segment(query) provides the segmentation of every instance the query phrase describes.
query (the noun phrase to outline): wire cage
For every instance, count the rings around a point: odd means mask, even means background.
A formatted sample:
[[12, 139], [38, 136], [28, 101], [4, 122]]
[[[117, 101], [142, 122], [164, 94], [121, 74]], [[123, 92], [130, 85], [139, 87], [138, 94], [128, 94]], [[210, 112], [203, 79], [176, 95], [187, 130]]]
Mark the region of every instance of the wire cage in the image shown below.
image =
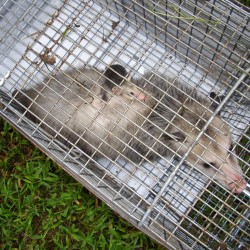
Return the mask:
[[[249, 132], [250, 110], [249, 76], [250, 66], [250, 12], [248, 8], [232, 1], [220, 0], [207, 1], [153, 0], [66, 0], [62, 1], [38, 0], [4, 0], [0, 7], [0, 23], [1, 31], [0, 56], [1, 60], [0, 75], [1, 98], [0, 103], [0, 115], [44, 151], [66, 171], [139, 229], [170, 249], [250, 249], [250, 231], [249, 186], [239, 194], [235, 194], [193, 166], [185, 164], [188, 154], [178, 161], [173, 157], [163, 158], [158, 161], [143, 163], [138, 166], [119, 158], [114, 161], [104, 157], [95, 160], [91, 155], [88, 162], [82, 160], [83, 152], [75, 145], [65, 145], [42, 128], [40, 123], [33, 122], [26, 115], [28, 109], [22, 113], [16, 106], [14, 91], [29, 88], [41, 82], [49, 75], [54, 76], [71, 68], [92, 67], [103, 70], [112, 64], [121, 64], [134, 78], [142, 76], [147, 72], [169, 75], [196, 89], [205, 96], [214, 95], [223, 97], [216, 112], [221, 111], [221, 117], [229, 125], [233, 143], [245, 179], [249, 184], [250, 174], [250, 164], [249, 160], [250, 136]], [[95, 166], [87, 163], [94, 159]], [[205, 133], [205, 129], [200, 132]]]

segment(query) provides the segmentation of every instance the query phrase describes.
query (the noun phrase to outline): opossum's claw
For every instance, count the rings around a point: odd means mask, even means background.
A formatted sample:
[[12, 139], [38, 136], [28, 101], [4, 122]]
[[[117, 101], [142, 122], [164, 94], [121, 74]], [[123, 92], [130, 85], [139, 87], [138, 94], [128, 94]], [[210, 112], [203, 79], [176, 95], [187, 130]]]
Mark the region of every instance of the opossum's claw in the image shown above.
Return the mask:
[[211, 106], [211, 107], [214, 111], [219, 105], [221, 103], [225, 96], [223, 95], [217, 95], [215, 92], [211, 92], [210, 94], [210, 98], [211, 98], [213, 102]]

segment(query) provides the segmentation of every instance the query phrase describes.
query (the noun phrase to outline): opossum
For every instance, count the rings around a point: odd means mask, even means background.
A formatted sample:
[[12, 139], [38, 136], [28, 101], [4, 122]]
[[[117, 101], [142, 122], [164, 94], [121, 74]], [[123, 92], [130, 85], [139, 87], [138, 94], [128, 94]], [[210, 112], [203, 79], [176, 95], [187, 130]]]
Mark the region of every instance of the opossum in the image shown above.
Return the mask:
[[126, 88], [119, 91], [118, 87], [113, 87], [114, 96], [110, 98], [106, 104], [101, 106], [99, 97], [100, 87], [104, 85], [105, 79], [102, 72], [95, 69], [86, 69], [84, 68], [80, 70], [72, 69], [59, 74], [54, 78], [48, 77], [42, 82], [30, 89], [24, 90], [14, 91], [13, 95], [18, 103], [25, 107], [23, 111], [29, 118], [38, 123], [53, 136], [55, 136], [60, 140], [76, 145], [86, 152], [100, 156], [105, 156], [114, 159], [122, 152], [137, 130], [144, 120], [144, 116], [150, 112], [150, 108], [153, 106], [154, 100], [147, 95], [142, 98], [140, 93], [134, 96], [129, 96], [125, 89], [131, 88], [130, 83], [125, 82], [120, 87]]
[[[139, 90], [143, 90], [145, 97], [142, 101], [136, 98], [128, 99], [118, 95], [111, 97], [107, 103], [100, 108], [96, 108], [87, 102], [96, 83], [104, 84], [105, 79], [100, 71], [93, 69], [82, 69], [80, 70], [70, 70], [57, 75], [54, 79], [49, 77], [32, 89], [16, 91], [14, 95], [17, 101], [27, 108], [25, 114], [34, 118], [49, 132], [61, 140], [70, 142], [92, 157], [106, 157], [114, 161], [121, 156], [136, 164], [140, 164], [144, 161], [154, 161], [160, 158], [175, 155], [180, 158], [185, 155], [190, 146], [194, 143], [195, 139], [214, 111], [213, 102], [200, 94], [194, 89], [179, 81], [165, 75], [158, 75], [147, 73], [142, 77], [130, 80]], [[236, 193], [240, 193], [247, 186], [236, 157], [232, 151], [233, 146], [228, 125], [217, 115], [187, 157], [187, 162], [197, 168], [209, 177], [214, 178], [223, 186]]]

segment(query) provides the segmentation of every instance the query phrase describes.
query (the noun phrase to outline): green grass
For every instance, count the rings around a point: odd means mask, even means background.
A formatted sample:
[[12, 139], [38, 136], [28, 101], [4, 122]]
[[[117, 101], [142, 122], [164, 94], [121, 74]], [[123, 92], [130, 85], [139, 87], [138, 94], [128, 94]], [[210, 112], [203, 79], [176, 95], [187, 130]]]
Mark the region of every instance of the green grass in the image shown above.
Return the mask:
[[241, 3], [247, 6], [250, 6], [250, 0], [240, 0]]
[[0, 226], [1, 230], [0, 241], [0, 249], [103, 249], [120, 249], [124, 250], [141, 249], [165, 249], [156, 243], [123, 219], [114, 212], [106, 205], [90, 193], [41, 152], [19, 133], [0, 117], [0, 185], [1, 189], [0, 202]]

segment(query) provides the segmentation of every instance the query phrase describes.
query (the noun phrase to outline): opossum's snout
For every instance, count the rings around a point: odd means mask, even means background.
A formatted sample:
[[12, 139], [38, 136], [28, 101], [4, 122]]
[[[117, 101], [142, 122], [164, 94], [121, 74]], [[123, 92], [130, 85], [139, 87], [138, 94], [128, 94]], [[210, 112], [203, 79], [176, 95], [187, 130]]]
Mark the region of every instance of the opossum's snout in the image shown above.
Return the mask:
[[[212, 177], [223, 186], [234, 193], [241, 193], [246, 187], [246, 180], [244, 179], [242, 171], [240, 167], [236, 161], [238, 160], [234, 159], [234, 165], [230, 165], [227, 161], [223, 163], [222, 164], [217, 170], [215, 165], [214, 168], [215, 173]], [[231, 158], [234, 156], [230, 156]]]
[[[193, 165], [201, 171], [207, 176], [213, 180], [215, 180], [223, 186], [234, 193], [241, 193], [246, 187], [246, 181], [243, 176], [243, 173], [241, 169], [237, 158], [233, 150], [233, 146], [229, 129], [225, 122], [224, 122], [218, 117], [216, 117], [204, 135], [200, 139], [191, 152], [191, 153], [187, 158], [187, 162], [192, 165]], [[193, 130], [190, 134], [192, 139], [188, 138], [184, 144], [187, 149], [192, 143], [198, 133]]]
[[[244, 179], [242, 171], [234, 154], [223, 148], [216, 147], [216, 151], [212, 151], [211, 147], [201, 149], [202, 146], [196, 146], [193, 153], [188, 158], [189, 163], [191, 163], [212, 179], [215, 180], [223, 186], [234, 193], [241, 193], [246, 187], [246, 180]], [[200, 153], [202, 149], [202, 153]]]
[[226, 183], [227, 186], [228, 184], [228, 189], [233, 191], [235, 193], [241, 193], [246, 187], [247, 182], [246, 181], [242, 176], [236, 176], [234, 177], [238, 179], [236, 179], [230, 183]]
[[143, 101], [147, 100], [146, 99], [146, 94], [141, 92], [140, 92], [136, 94], [135, 95], [135, 96], [138, 100]]

